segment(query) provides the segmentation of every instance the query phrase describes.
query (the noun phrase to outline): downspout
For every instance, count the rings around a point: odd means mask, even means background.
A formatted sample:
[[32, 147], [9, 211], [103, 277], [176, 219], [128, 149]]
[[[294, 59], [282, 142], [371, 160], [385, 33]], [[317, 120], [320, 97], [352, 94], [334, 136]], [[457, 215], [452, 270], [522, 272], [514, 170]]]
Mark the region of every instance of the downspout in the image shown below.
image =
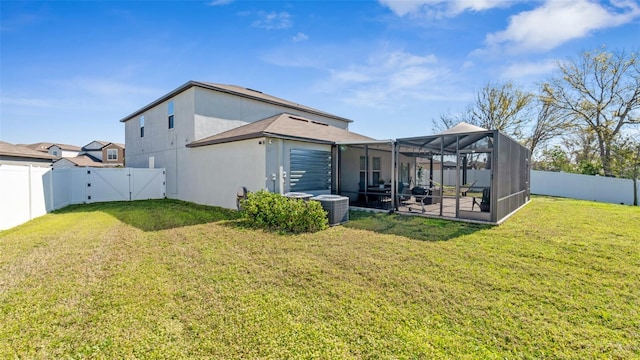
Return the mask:
[[341, 162], [340, 149], [340, 145], [335, 145], [335, 143], [332, 147], [332, 154], [335, 154], [335, 156], [332, 156], [332, 177], [334, 177], [331, 187], [332, 187], [331, 192], [333, 194], [341, 194], [340, 183], [340, 170]]

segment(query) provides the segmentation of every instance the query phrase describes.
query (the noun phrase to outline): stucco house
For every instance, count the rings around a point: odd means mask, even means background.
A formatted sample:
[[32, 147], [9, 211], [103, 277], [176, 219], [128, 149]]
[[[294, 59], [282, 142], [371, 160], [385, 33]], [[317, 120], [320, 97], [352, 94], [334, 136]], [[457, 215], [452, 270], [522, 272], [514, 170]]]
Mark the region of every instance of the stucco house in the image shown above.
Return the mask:
[[239, 86], [190, 81], [124, 118], [128, 167], [166, 168], [166, 196], [191, 202], [235, 208], [237, 190], [242, 186], [253, 192], [264, 188], [275, 193], [302, 192], [314, 195], [339, 194], [349, 198], [351, 205], [428, 216], [494, 223], [500, 222], [529, 202], [529, 151], [519, 143], [498, 131], [478, 128], [464, 123], [439, 134], [392, 140], [376, 140], [347, 130], [351, 120]]
[[235, 209], [237, 188], [244, 186], [251, 191], [265, 189], [280, 193], [299, 191], [315, 194], [330, 194], [336, 183], [334, 168], [338, 167], [335, 143], [341, 141], [368, 141], [373, 139], [348, 131], [351, 120], [253, 90], [237, 86], [190, 81], [122, 119], [125, 126], [126, 164], [130, 167], [166, 167], [167, 197]]

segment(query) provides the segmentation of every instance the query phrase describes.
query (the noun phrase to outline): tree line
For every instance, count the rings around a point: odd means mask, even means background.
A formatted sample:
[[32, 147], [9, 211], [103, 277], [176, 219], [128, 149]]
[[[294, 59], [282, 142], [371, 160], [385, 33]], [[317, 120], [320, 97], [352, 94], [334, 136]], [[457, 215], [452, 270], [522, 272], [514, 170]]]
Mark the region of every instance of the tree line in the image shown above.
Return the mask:
[[532, 168], [539, 170], [572, 172], [586, 174], [630, 178], [636, 180], [640, 175], [640, 67], [637, 52], [609, 51], [605, 48], [584, 52], [566, 61], [557, 62], [554, 75], [547, 80], [537, 85], [537, 91], [525, 91], [511, 81], [488, 83], [480, 89], [473, 100], [461, 114], [444, 114], [434, 121], [434, 128], [441, 130], [449, 128], [462, 121], [485, 128], [500, 130], [527, 146], [532, 154]]

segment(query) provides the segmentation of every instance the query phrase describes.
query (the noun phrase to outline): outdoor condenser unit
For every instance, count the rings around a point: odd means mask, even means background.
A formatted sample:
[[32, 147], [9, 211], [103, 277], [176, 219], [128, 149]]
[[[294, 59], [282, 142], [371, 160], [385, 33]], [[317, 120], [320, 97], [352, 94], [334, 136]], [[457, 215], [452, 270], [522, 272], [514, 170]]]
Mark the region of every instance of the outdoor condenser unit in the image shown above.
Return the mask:
[[328, 212], [327, 216], [328, 218], [329, 225], [332, 226], [345, 223], [349, 221], [349, 198], [337, 195], [319, 195], [310, 199], [320, 202], [324, 210]]

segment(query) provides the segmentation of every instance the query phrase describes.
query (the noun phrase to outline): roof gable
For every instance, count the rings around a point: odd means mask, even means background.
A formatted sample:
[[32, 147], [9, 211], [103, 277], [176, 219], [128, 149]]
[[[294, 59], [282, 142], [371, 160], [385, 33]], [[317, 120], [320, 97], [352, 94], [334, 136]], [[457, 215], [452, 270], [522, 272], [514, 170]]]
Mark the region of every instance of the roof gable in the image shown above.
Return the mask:
[[299, 116], [286, 113], [277, 115], [223, 132], [191, 143], [186, 146], [191, 147], [196, 147], [229, 142], [264, 137], [268, 137], [283, 138], [313, 142], [332, 143], [340, 141], [370, 141], [374, 139], [365, 136]]
[[255, 90], [234, 85], [228, 85], [205, 82], [189, 81], [171, 92], [120, 120], [120, 122], [125, 122], [134, 118], [140, 115], [146, 111], [156, 106], [193, 87], [197, 87], [241, 97], [283, 107], [302, 111], [342, 121], [349, 123], [353, 122], [352, 120], [321, 111], [317, 109], [302, 105]]
[[115, 143], [111, 142], [103, 141], [98, 141], [96, 140], [82, 147], [83, 152], [84, 151], [96, 151], [101, 150], [106, 147], [113, 145], [124, 149], [124, 144]]

